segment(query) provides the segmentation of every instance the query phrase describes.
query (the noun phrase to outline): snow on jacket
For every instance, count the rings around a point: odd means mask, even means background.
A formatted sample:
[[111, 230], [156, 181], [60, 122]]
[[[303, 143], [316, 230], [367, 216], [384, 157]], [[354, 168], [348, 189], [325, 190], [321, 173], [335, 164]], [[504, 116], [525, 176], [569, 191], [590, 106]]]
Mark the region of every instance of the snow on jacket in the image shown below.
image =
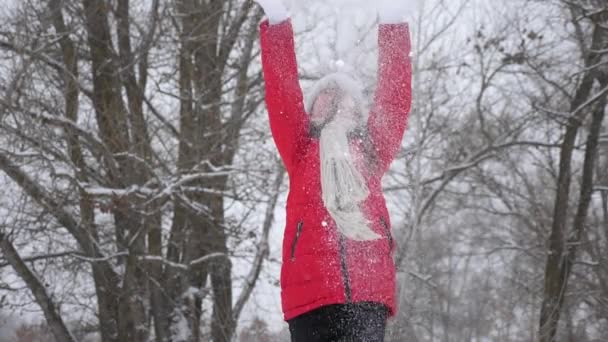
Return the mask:
[[[264, 21], [260, 26], [263, 70], [266, 90], [266, 101], [272, 134], [289, 176], [290, 185], [286, 211], [286, 224], [282, 248], [281, 293], [284, 318], [287, 320], [325, 305], [358, 302], [378, 302], [387, 305], [391, 316], [396, 313], [396, 273], [393, 257], [395, 246], [391, 233], [389, 215], [381, 188], [381, 179], [400, 148], [411, 104], [411, 74], [409, 30], [407, 24], [380, 24], [379, 29], [378, 83], [367, 123], [367, 133], [376, 153], [373, 160], [359, 165], [366, 179], [370, 194], [361, 205], [362, 211], [373, 224], [371, 228], [383, 238], [371, 241], [356, 241], [344, 238], [338, 231], [321, 198], [319, 147], [319, 139], [310, 134], [309, 116], [306, 112], [298, 77], [292, 25], [289, 19], [274, 25]], [[361, 150], [361, 139], [355, 139], [353, 148]]]

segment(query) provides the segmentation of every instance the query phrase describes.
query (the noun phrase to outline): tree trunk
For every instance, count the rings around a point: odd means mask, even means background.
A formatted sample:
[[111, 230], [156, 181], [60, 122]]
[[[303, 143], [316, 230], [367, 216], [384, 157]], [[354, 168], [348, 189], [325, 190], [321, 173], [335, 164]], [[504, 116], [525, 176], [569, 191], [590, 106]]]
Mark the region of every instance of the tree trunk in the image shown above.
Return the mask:
[[[554, 342], [556, 335], [572, 265], [575, 259], [577, 247], [582, 235], [593, 188], [593, 172], [595, 164], [599, 134], [605, 110], [606, 98], [606, 82], [599, 80], [602, 88], [599, 93], [591, 97], [591, 92], [595, 79], [601, 74], [595, 69], [599, 59], [596, 53], [591, 53], [586, 59], [585, 63], [587, 70], [572, 102], [570, 110], [571, 114], [561, 148], [557, 189], [548, 253], [545, 271], [543, 298], [540, 317], [539, 332], [539, 341], [544, 342]], [[570, 238], [567, 230], [570, 192], [572, 155], [575, 147], [577, 134], [588, 112], [593, 112], [593, 116], [585, 150], [585, 157], [579, 201], [572, 231], [574, 237]], [[599, 51], [607, 47], [607, 30], [597, 23], [594, 28], [591, 51]], [[594, 107], [591, 110], [585, 107]]]

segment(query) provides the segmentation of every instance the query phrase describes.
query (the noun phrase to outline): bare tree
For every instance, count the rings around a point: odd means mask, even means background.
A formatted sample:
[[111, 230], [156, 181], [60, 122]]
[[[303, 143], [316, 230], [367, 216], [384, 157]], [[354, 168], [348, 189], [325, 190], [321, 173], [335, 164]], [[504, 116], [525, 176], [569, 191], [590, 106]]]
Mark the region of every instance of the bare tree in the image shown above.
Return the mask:
[[[4, 25], [0, 40], [2, 55], [16, 62], [1, 71], [13, 84], [2, 89], [0, 124], [0, 169], [27, 198], [27, 207], [45, 219], [36, 225], [53, 225], [69, 234], [58, 234], [53, 230], [41, 232], [66, 249], [42, 256], [20, 256], [14, 246], [21, 239], [19, 217], [29, 214], [20, 211], [10, 215], [2, 236], [3, 255], [33, 293], [57, 339], [68, 341], [67, 317], [53, 301], [54, 295], [41, 286], [45, 276], [32, 270], [36, 262], [64, 258], [88, 265], [81, 276], [88, 277], [94, 286], [95, 314], [102, 341], [146, 341], [153, 336], [158, 341], [231, 341], [240, 313], [254, 286], [267, 253], [268, 231], [272, 225], [274, 208], [283, 177], [266, 149], [252, 150], [259, 141], [248, 142], [241, 132], [261, 102], [260, 73], [252, 67], [256, 54], [256, 35], [261, 13], [250, 1], [212, 1], [179, 0], [169, 3], [154, 1], [31, 0], [19, 4]], [[258, 248], [248, 255], [252, 261], [246, 285], [234, 302], [231, 260], [239, 243], [257, 238]], [[263, 160], [255, 164], [245, 164], [237, 158], [243, 147]], [[263, 220], [247, 220], [267, 200], [267, 214]], [[257, 179], [241, 182], [234, 174], [238, 168]], [[226, 210], [232, 202], [248, 208], [235, 215]], [[259, 221], [261, 234], [251, 235], [245, 227]], [[254, 174], [276, 175], [275, 182]], [[204, 316], [209, 303], [212, 315]]]
[[[584, 36], [578, 37], [584, 62], [584, 67], [580, 81], [570, 103], [564, 136], [561, 144], [555, 205], [548, 248], [544, 290], [540, 319], [539, 340], [545, 342], [555, 341], [559, 319], [573, 266], [577, 257], [577, 251], [583, 239], [589, 207], [594, 186], [594, 176], [599, 136], [606, 109], [606, 100], [608, 93], [608, 76], [603, 65], [603, 56], [608, 48], [608, 30], [605, 26], [608, 21], [608, 6], [590, 3], [593, 7], [570, 5], [574, 24], [579, 35], [584, 34], [586, 23], [579, 19], [581, 15], [590, 22], [592, 32], [589, 46]], [[568, 220], [570, 192], [570, 184], [573, 177], [571, 169], [572, 155], [576, 142], [577, 135], [587, 116], [592, 116], [585, 146], [585, 153], [582, 172], [580, 176], [580, 191], [573, 220]], [[600, 85], [599, 90], [594, 90], [596, 82]]]

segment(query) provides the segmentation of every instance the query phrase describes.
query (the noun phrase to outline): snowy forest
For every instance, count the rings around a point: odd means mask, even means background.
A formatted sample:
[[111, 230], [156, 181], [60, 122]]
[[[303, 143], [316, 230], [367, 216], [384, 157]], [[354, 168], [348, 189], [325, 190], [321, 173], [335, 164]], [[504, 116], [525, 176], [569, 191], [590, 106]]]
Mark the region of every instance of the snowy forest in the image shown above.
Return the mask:
[[[0, 342], [199, 342], [289, 342], [289, 332], [281, 314], [279, 278], [288, 179], [269, 131], [260, 58], [259, 25], [265, 14], [252, 0], [2, 0], [0, 10]], [[413, 104], [402, 147], [383, 183], [395, 234], [399, 311], [387, 326], [386, 341], [429, 342], [493, 341], [592, 342], [608, 341], [608, 86], [608, 2], [604, 0], [418, 0], [419, 8], [407, 16], [412, 34]], [[366, 94], [374, 90], [377, 67], [377, 0], [285, 0], [293, 22], [302, 89], [331, 70], [346, 69], [365, 81]]]

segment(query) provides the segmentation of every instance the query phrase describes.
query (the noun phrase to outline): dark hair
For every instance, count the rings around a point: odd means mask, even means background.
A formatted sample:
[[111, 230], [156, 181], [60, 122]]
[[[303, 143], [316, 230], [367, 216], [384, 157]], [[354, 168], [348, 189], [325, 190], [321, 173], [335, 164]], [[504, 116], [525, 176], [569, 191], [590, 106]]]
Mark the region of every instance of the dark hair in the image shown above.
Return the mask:
[[[337, 92], [333, 96], [330, 105], [332, 114], [321, 123], [315, 123], [310, 120], [309, 131], [310, 138], [318, 139], [324, 127], [334, 119], [337, 114], [338, 105], [343, 98], [349, 94], [347, 93], [337, 85], [333, 87], [328, 87], [319, 92], [319, 95], [328, 91], [333, 91]], [[366, 158], [374, 167], [377, 164], [378, 158], [375, 147], [370, 137], [367, 126], [367, 122], [360, 124], [348, 133], [347, 139], [352, 140], [359, 138], [361, 139], [363, 147], [363, 151]], [[360, 118], [364, 117], [360, 111], [360, 108], [357, 108], [357, 112], [356, 115]], [[312, 109], [314, 105], [318, 97], [318, 95], [313, 102]]]
[[349, 132], [348, 136], [348, 140], [361, 139], [364, 155], [369, 163], [376, 167], [378, 159], [375, 146], [370, 137], [369, 132], [366, 125], [364, 126], [359, 126], [350, 132]]

